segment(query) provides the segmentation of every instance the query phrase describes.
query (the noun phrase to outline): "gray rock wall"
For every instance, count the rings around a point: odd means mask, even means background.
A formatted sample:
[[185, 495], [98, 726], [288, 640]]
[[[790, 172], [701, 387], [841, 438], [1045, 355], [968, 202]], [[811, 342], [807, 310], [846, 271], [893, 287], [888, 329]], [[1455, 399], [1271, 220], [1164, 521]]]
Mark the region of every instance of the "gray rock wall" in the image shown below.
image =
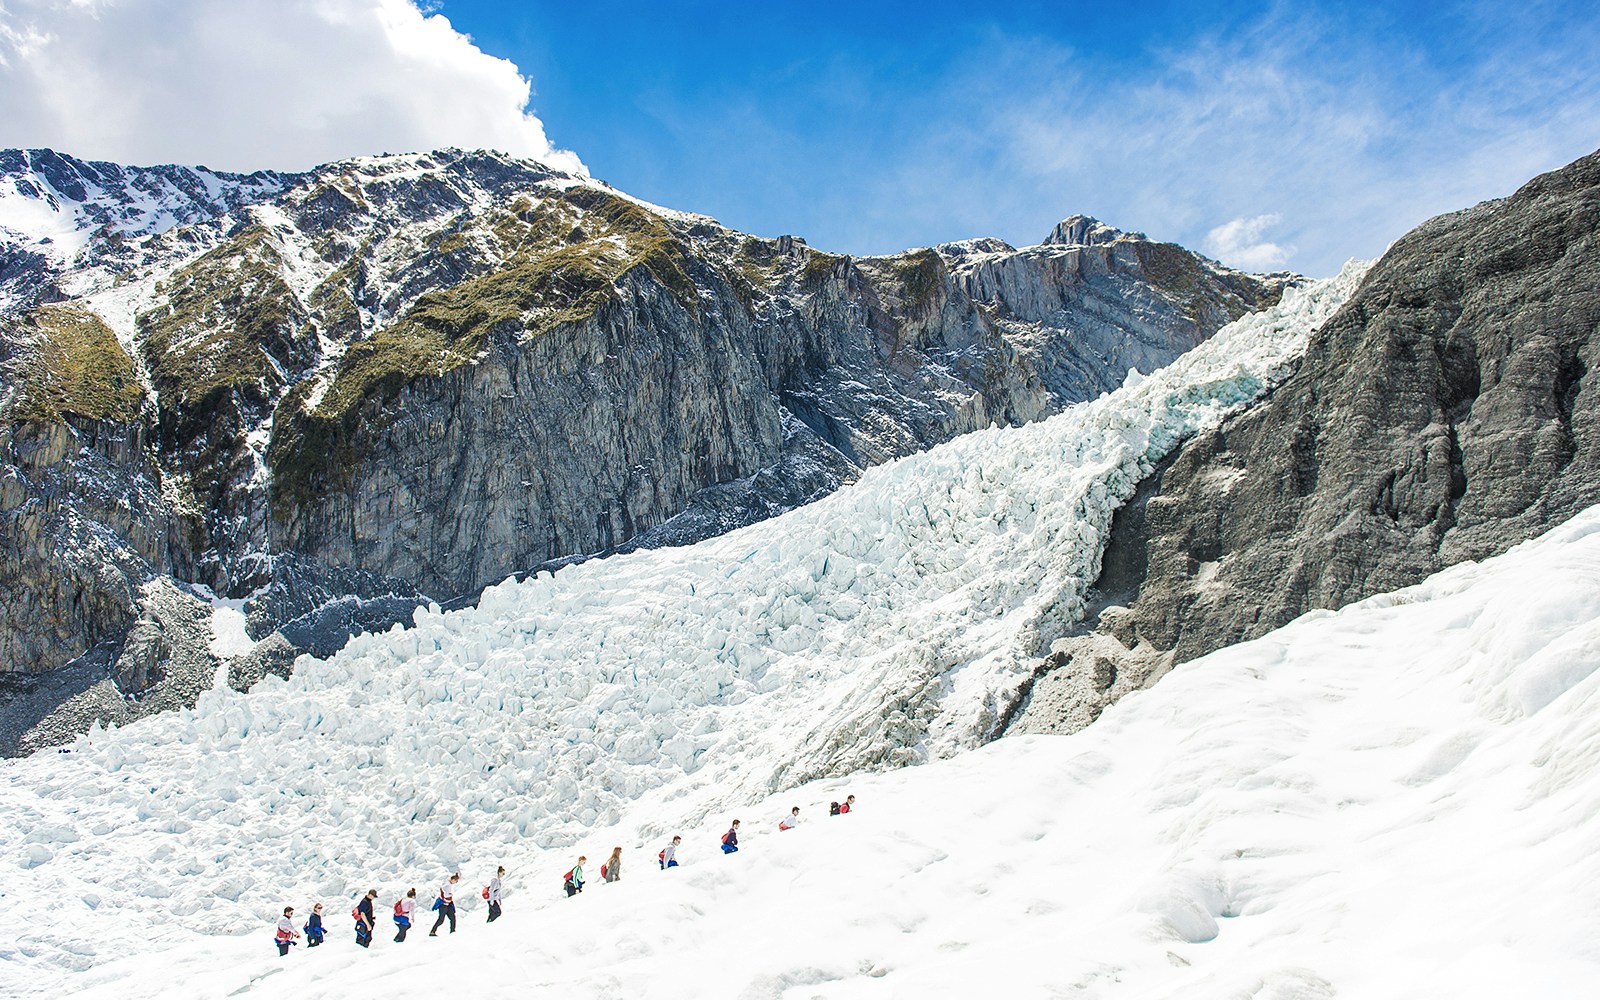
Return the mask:
[[[1451, 564], [1493, 556], [1600, 501], [1600, 159], [1599, 152], [1530, 182], [1511, 197], [1429, 221], [1397, 242], [1374, 267], [1350, 303], [1314, 336], [1302, 366], [1268, 401], [1189, 443], [1142, 486], [1139, 497], [1119, 514], [1097, 589], [1098, 603], [1080, 635], [1060, 642], [1012, 731], [1057, 731], [1079, 728], [1124, 691], [1147, 683], [1168, 666], [1274, 629], [1312, 608], [1331, 608], [1414, 583]], [[1119, 668], [1120, 683], [1102, 691], [1082, 681], [1104, 659]]]

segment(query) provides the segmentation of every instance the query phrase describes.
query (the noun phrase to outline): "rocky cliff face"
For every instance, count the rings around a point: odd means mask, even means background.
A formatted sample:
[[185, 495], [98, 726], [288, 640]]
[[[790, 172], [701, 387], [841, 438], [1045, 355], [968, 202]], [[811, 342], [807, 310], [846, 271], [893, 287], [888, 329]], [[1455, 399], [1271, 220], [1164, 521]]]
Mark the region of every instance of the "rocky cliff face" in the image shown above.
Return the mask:
[[1456, 562], [1493, 556], [1600, 501], [1600, 184], [1599, 153], [1532, 181], [1510, 197], [1432, 220], [1394, 244], [1344, 309], [1315, 336], [1299, 370], [1269, 401], [1188, 444], [1142, 486], [1138, 499], [1120, 513], [1097, 586], [1099, 606], [1080, 635], [1059, 642], [1013, 729], [1044, 732], [1080, 728], [1120, 694], [1147, 683], [1169, 665], [1266, 632], [1313, 608], [1336, 608], [1372, 594], [1404, 587]]
[[[1030, 421], [1169, 361], [1238, 315], [1276, 301], [1288, 276], [1241, 276], [1180, 249], [1075, 216], [1031, 249], [984, 239], [874, 259], [823, 254], [795, 238], [761, 239], [730, 231], [707, 218], [647, 206], [592, 180], [492, 154], [455, 151], [344, 161], [295, 177], [121, 168], [36, 151], [0, 156], [0, 269], [8, 298], [0, 315], [0, 567], [9, 597], [0, 606], [0, 657], [17, 711], [0, 722], [0, 750], [33, 747], [85, 724], [188, 698], [218, 678], [244, 684], [303, 650], [329, 652], [353, 630], [402, 620], [419, 601], [466, 601], [504, 575], [587, 555], [704, 538], [822, 496], [870, 466], [990, 424]], [[249, 657], [206, 616], [230, 600], [260, 645]]]

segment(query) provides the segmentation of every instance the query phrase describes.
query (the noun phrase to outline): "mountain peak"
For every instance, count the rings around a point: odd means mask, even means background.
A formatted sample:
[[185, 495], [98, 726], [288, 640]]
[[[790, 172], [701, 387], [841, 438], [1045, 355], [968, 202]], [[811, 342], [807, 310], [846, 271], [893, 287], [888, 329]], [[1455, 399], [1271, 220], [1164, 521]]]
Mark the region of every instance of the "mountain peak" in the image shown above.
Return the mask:
[[1058, 224], [1040, 245], [1056, 245], [1081, 246], [1107, 244], [1119, 239], [1129, 237], [1144, 238], [1142, 233], [1127, 233], [1105, 224], [1095, 218], [1075, 213]]

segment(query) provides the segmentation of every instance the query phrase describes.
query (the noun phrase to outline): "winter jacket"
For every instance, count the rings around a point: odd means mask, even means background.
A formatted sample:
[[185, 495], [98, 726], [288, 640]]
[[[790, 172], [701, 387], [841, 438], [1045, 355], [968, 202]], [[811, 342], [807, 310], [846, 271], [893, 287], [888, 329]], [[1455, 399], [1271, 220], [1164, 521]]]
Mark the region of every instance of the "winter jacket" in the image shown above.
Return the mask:
[[488, 886], [488, 902], [495, 903], [501, 902], [502, 880], [497, 876], [492, 878]]
[[287, 916], [283, 916], [278, 920], [275, 938], [276, 941], [281, 942], [291, 941], [300, 936], [299, 932], [295, 930], [291, 919]]
[[663, 865], [674, 862], [675, 860], [676, 849], [677, 845], [669, 843], [665, 848], [661, 860]]
[[605, 881], [610, 882], [617, 881], [620, 877], [622, 869], [622, 862], [620, 856], [616, 856], [608, 859], [605, 866]]

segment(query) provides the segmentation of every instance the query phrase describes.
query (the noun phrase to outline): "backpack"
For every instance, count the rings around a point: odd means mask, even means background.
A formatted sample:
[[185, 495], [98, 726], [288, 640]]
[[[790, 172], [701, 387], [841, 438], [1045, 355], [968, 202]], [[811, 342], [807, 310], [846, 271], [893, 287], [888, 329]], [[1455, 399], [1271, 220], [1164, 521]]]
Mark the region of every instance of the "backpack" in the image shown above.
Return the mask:
[[841, 815], [841, 806], [839, 802], [834, 801], [830, 803], [830, 809], [829, 816]]
[[729, 844], [730, 837], [732, 836], [732, 830], [731, 830], [723, 836], [721, 843], [725, 845]]
[[396, 901], [394, 908], [394, 916], [403, 916], [404, 914], [403, 906], [404, 900]]
[[602, 863], [600, 870], [600, 872], [602, 879], [606, 879], [608, 872], [608, 865]]
[[364, 916], [360, 909], [359, 901], [351, 912], [352, 918], [358, 922], [364, 921]]
[[569, 870], [563, 877], [565, 882], [569, 882], [573, 881], [574, 870]]
[[665, 863], [665, 849], [663, 848], [658, 854], [658, 861], [663, 864]]
[[485, 886], [482, 891], [482, 897], [487, 901], [490, 897], [490, 888], [487, 886]]

